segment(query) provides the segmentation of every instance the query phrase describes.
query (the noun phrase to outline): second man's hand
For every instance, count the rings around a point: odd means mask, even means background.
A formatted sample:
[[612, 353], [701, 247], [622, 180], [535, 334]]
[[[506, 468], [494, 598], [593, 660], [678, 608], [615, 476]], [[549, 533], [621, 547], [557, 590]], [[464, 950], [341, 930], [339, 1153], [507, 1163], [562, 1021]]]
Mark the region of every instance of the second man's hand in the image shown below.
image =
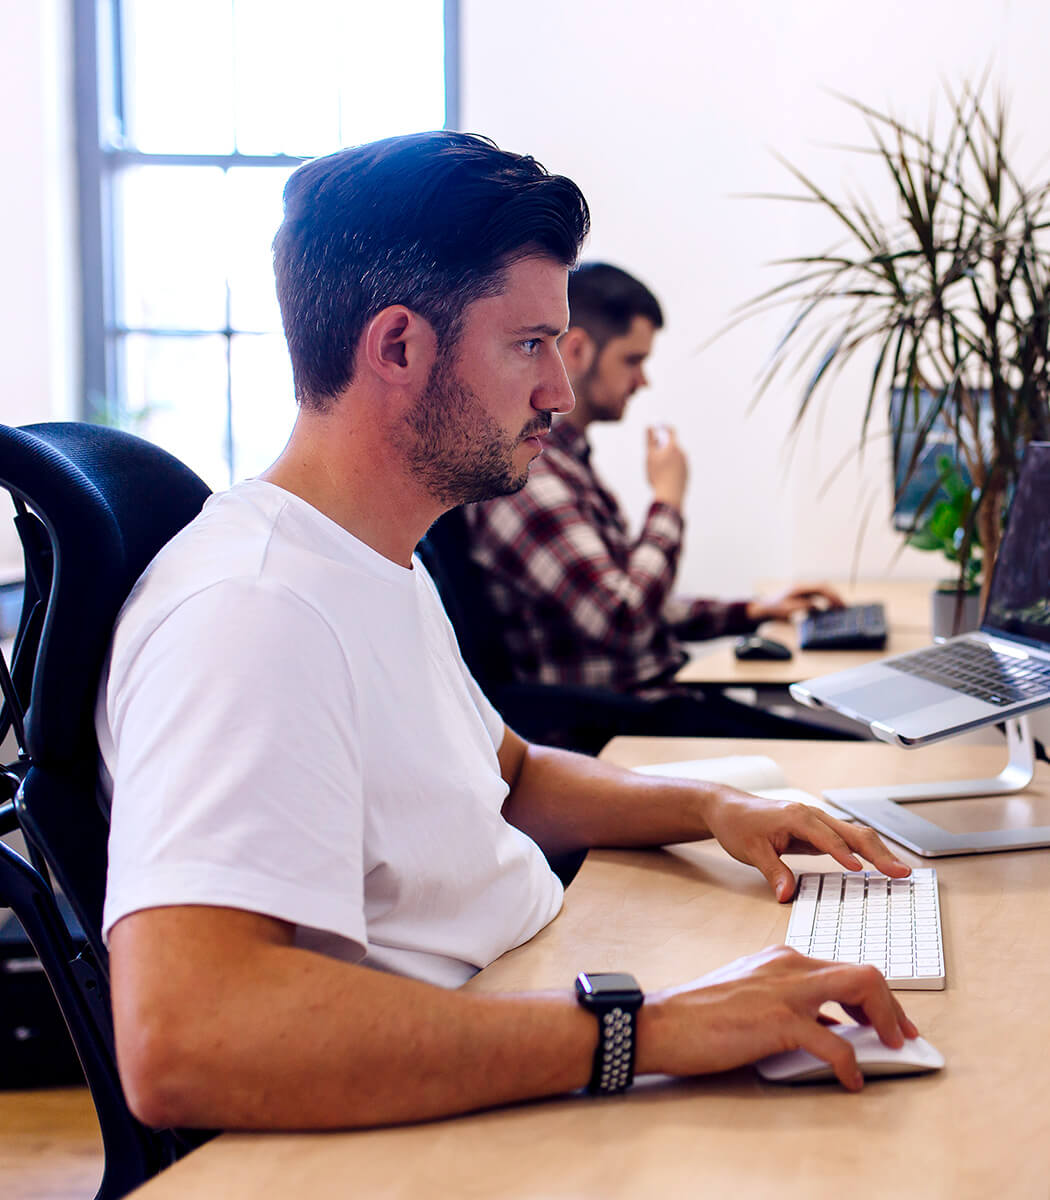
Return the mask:
[[754, 622], [769, 620], [789, 620], [798, 613], [807, 613], [815, 609], [831, 609], [844, 607], [845, 603], [842, 597], [827, 585], [819, 584], [796, 585], [770, 597], [758, 598], [749, 602], [747, 608], [748, 619]]
[[791, 901], [795, 890], [794, 874], [781, 858], [783, 854], [828, 854], [849, 870], [863, 870], [862, 856], [878, 870], [891, 877], [906, 877], [912, 869], [894, 855], [872, 829], [837, 819], [819, 809], [801, 803], [763, 799], [730, 787], [721, 786], [712, 790], [705, 802], [705, 820], [711, 833], [731, 856], [762, 871], [779, 902]]
[[666, 425], [650, 426], [647, 431], [646, 454], [647, 477], [655, 500], [665, 503], [680, 511], [683, 503], [688, 479], [688, 461], [671, 427]]

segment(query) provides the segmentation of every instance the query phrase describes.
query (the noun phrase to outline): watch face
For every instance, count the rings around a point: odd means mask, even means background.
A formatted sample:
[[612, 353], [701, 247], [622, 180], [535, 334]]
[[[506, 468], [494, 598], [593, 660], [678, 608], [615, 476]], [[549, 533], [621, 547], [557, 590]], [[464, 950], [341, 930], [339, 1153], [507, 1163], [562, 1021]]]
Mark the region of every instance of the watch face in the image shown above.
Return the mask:
[[577, 980], [578, 987], [586, 994], [598, 998], [612, 997], [626, 994], [630, 996], [637, 995], [640, 990], [636, 979], [630, 974], [622, 972], [612, 972], [608, 973], [582, 973]]

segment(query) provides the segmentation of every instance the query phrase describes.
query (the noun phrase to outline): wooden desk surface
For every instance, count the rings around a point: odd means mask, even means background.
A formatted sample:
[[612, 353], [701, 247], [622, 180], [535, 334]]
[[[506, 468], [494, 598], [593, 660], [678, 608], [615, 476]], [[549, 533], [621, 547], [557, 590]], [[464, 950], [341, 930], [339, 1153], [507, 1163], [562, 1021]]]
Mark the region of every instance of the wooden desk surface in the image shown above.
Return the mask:
[[[740, 661], [733, 654], [734, 638], [722, 639], [709, 651], [705, 648], [682, 667], [676, 678], [683, 682], [743, 686], [784, 685], [860, 665], [887, 654], [905, 652], [922, 648], [930, 643], [930, 595], [934, 585], [931, 581], [868, 580], [854, 584], [832, 583], [848, 603], [864, 604], [879, 601], [886, 607], [889, 635], [885, 651], [801, 651], [798, 646], [797, 626], [789, 622], [766, 622], [761, 628], [761, 633], [790, 647], [794, 654], [790, 660]], [[775, 587], [767, 587], [763, 592], [772, 592]]]
[[[418, 1200], [422, 1197], [591, 1198], [706, 1197], [751, 1200], [894, 1196], [930, 1200], [1045, 1199], [1050, 1193], [1050, 1107], [1044, 1077], [1050, 1038], [1050, 851], [1031, 851], [938, 860], [948, 982], [947, 991], [902, 994], [922, 1033], [947, 1057], [947, 1068], [936, 1075], [871, 1082], [859, 1096], [830, 1083], [793, 1089], [763, 1083], [750, 1068], [691, 1081], [643, 1080], [622, 1099], [568, 1097], [412, 1127], [353, 1133], [302, 1135], [224, 1135], [152, 1181], [137, 1194], [148, 1200], [170, 1197], [379, 1197]], [[763, 879], [710, 843], [660, 851], [593, 853], [567, 894], [563, 913], [530, 943], [501, 957], [467, 986], [478, 989], [566, 988], [578, 970], [631, 969], [645, 988], [679, 982], [784, 938], [789, 909], [774, 902]], [[626, 764], [732, 753], [768, 753], [781, 763], [792, 782], [812, 791], [833, 783], [995, 773], [998, 748], [944, 744], [912, 753], [876, 744], [617, 739], [604, 756]], [[1050, 807], [1050, 768], [1041, 767], [1032, 803]], [[830, 860], [799, 858], [795, 868], [831, 868]]]

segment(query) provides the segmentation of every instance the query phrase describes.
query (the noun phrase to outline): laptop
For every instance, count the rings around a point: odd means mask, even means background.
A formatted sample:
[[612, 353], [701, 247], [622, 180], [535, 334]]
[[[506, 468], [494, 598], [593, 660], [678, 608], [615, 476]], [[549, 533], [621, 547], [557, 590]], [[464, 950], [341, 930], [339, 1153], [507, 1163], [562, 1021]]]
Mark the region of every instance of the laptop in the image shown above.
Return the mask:
[[1050, 442], [1032, 442], [1027, 448], [993, 573], [986, 610], [979, 631], [951, 638], [928, 648], [793, 684], [789, 690], [796, 700], [811, 707], [831, 709], [868, 726], [876, 738], [904, 746], [924, 745], [991, 722], [1000, 722], [1050, 703]]

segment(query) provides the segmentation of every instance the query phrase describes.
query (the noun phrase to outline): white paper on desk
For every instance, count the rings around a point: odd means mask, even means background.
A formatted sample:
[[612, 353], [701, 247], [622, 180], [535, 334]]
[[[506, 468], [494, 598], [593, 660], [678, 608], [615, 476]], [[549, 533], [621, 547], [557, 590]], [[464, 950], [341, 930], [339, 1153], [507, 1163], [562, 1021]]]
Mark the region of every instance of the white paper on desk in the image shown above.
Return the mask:
[[779, 765], [767, 756], [744, 756], [740, 755], [652, 764], [634, 768], [637, 772], [650, 775], [701, 780], [729, 785], [768, 799], [790, 801], [808, 804], [842, 820], [851, 821], [852, 817], [823, 799], [802, 790], [790, 787], [787, 779]]

